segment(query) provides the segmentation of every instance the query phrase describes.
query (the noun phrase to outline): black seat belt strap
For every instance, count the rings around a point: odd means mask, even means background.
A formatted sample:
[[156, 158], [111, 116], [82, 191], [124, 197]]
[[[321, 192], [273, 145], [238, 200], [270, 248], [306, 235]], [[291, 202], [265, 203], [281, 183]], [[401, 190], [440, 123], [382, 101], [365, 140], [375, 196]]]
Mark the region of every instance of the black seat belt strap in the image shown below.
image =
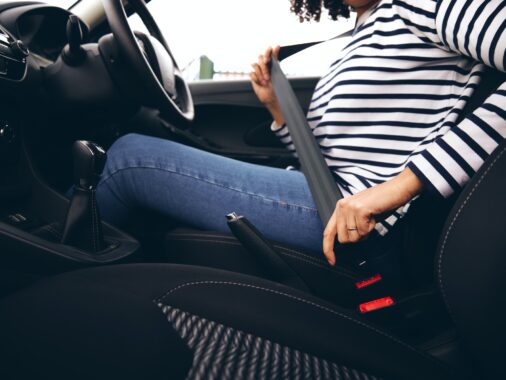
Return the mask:
[[292, 45], [283, 46], [280, 48], [278, 60], [281, 61], [301, 51], [313, 46], [330, 41], [338, 39], [352, 36], [354, 29], [352, 29], [326, 40], [317, 41], [311, 42]]
[[271, 59], [271, 79], [279, 104], [298, 156], [302, 171], [306, 178], [312, 195], [317, 207], [319, 215], [324, 226], [327, 224], [334, 211], [337, 202], [343, 197], [316, 141], [314, 136], [296, 96], [288, 80], [281, 69], [279, 62], [275, 59]]
[[[271, 58], [271, 81], [296, 152], [304, 175], [308, 183], [310, 191], [314, 200], [323, 226], [327, 225], [334, 212], [337, 203], [343, 196], [325, 159], [305, 116], [298, 100], [287, 78], [281, 68], [278, 60]], [[364, 273], [368, 273], [367, 259], [356, 256], [345, 259], [351, 267], [358, 269]], [[337, 240], [334, 246], [339, 247]]]

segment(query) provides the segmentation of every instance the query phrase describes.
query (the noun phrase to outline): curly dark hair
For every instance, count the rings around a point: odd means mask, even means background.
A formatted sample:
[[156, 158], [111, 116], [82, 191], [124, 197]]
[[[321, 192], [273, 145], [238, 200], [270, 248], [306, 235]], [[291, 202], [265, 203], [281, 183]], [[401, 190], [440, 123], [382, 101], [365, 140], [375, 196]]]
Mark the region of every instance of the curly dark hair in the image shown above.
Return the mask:
[[343, 0], [291, 0], [291, 11], [295, 13], [299, 18], [301, 22], [314, 20], [315, 21], [320, 21], [322, 10], [322, 6], [328, 10], [329, 16], [332, 20], [337, 20], [339, 16], [346, 18], [350, 17], [350, 10], [349, 6], [345, 4]]

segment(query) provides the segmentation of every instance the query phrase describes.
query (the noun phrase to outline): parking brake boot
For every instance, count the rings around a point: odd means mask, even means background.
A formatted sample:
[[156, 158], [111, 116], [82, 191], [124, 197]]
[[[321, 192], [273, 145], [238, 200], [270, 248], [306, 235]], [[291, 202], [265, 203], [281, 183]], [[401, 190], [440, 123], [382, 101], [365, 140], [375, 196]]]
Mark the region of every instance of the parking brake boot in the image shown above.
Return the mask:
[[74, 170], [74, 190], [64, 225], [63, 234], [61, 243], [67, 245], [89, 252], [97, 253], [104, 249], [105, 245], [102, 232], [101, 220], [96, 199], [96, 188], [106, 161], [106, 151], [98, 145], [88, 141], [76, 141], [73, 148]]

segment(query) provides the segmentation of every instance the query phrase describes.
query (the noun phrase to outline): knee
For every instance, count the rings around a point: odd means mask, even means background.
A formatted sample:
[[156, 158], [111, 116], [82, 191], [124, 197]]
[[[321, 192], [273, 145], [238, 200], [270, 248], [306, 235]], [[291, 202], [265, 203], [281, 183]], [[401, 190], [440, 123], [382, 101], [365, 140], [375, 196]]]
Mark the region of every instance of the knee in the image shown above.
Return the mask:
[[152, 142], [150, 143], [153, 138], [137, 134], [132, 133], [123, 136], [116, 140], [107, 152], [107, 159], [104, 173], [112, 173], [119, 170], [127, 169], [133, 167], [142, 166], [145, 161], [149, 159]]
[[103, 181], [115, 173], [125, 169], [132, 165], [132, 159], [137, 158], [138, 154], [133, 152], [139, 144], [139, 139], [140, 135], [134, 134], [127, 134], [116, 140], [107, 151], [107, 160], [103, 171], [101, 180]]
[[107, 153], [108, 157], [113, 157], [124, 156], [128, 155], [128, 150], [135, 149], [139, 146], [143, 146], [141, 141], [144, 136], [135, 133], [131, 133], [126, 135], [122, 136], [115, 141], [108, 150]]
[[117, 139], [107, 152], [107, 161], [102, 176], [102, 181], [114, 175], [121, 173], [132, 173], [133, 169], [166, 167], [172, 162], [171, 155], [167, 153], [172, 151], [175, 143], [157, 138], [138, 134], [128, 134]]

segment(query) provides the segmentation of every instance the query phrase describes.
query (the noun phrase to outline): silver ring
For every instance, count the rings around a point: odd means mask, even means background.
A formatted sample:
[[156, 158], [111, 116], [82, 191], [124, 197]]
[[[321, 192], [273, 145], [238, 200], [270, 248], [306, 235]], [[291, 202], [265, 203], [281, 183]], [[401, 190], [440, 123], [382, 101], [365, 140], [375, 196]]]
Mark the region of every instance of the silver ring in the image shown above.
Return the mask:
[[354, 227], [356, 228], [348, 228], [348, 231], [358, 231], [358, 228]]

